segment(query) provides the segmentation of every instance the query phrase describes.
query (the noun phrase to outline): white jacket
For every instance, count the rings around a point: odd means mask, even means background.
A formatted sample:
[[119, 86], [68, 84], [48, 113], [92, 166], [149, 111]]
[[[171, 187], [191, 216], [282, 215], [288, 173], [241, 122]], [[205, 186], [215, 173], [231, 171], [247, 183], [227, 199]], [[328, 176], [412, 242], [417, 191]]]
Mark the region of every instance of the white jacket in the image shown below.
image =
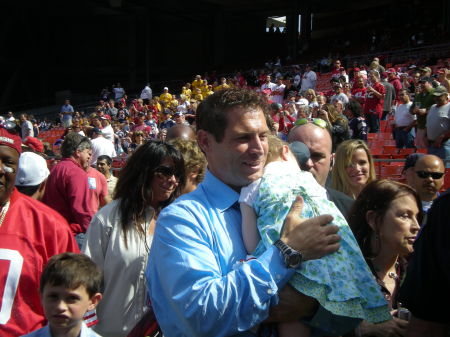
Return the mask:
[[[97, 307], [97, 314], [99, 322], [94, 328], [96, 332], [104, 336], [113, 337], [125, 337], [148, 310], [148, 300], [145, 282], [145, 270], [147, 265], [148, 249], [151, 245], [154, 236], [147, 234], [145, 240], [142, 233], [133, 228], [127, 232], [127, 248], [126, 248], [121, 224], [119, 208], [119, 200], [114, 200], [96, 213], [93, 218], [88, 229], [82, 251], [87, 255], [91, 257], [93, 261], [104, 270], [104, 287], [103, 298]], [[151, 213], [149, 209], [147, 222], [144, 228], [146, 233], [151, 220]]]

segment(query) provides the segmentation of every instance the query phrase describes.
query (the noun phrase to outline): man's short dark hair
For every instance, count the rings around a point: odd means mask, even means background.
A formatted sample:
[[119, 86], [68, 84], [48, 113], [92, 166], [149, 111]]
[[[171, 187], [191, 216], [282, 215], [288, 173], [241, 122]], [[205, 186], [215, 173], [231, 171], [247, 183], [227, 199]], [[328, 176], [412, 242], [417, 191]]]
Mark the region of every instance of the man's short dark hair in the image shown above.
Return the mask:
[[97, 162], [100, 161], [105, 160], [108, 166], [111, 166], [112, 162], [112, 158], [107, 155], [101, 155], [97, 158]]
[[61, 146], [61, 154], [63, 158], [69, 158], [78, 150], [82, 151], [86, 149], [91, 149], [92, 145], [90, 139], [86, 137], [74, 132], [69, 132], [65, 137], [63, 142]]
[[45, 267], [40, 280], [40, 292], [43, 293], [44, 289], [47, 284], [54, 286], [61, 286], [72, 290], [81, 286], [85, 287], [90, 298], [97, 293], [101, 292], [103, 284], [103, 275], [102, 271], [87, 255], [68, 252], [52, 256]]
[[203, 130], [212, 134], [217, 142], [222, 142], [228, 122], [227, 116], [229, 111], [237, 107], [255, 109], [261, 109], [265, 116], [269, 129], [273, 123], [271, 120], [269, 113], [269, 107], [266, 99], [260, 94], [254, 91], [246, 89], [237, 89], [226, 89], [220, 90], [204, 99], [198, 107], [196, 114], [196, 124], [197, 130]]

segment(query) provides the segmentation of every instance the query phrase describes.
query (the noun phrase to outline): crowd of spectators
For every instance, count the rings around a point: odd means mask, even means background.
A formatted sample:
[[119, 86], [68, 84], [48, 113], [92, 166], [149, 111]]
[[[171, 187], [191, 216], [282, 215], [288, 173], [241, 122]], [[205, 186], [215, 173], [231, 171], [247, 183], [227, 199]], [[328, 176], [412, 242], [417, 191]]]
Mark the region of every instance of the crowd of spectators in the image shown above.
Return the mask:
[[[336, 58], [325, 75], [312, 66], [282, 66], [280, 59], [263, 69], [235, 73], [231, 76], [197, 75], [179, 88], [164, 87], [158, 96], [148, 83], [132, 99], [120, 83], [101, 90], [98, 102], [90, 113], [79, 111], [66, 99], [56, 121], [38, 120], [26, 114], [15, 116], [11, 111], [1, 117], [0, 138], [0, 236], [2, 241], [13, 238], [11, 245], [0, 249], [2, 255], [17, 241], [15, 250], [27, 265], [36, 265], [34, 276], [16, 284], [17, 296], [8, 292], [13, 315], [0, 322], [1, 335], [18, 336], [42, 327], [45, 319], [39, 300], [39, 277], [52, 254], [83, 250], [103, 271], [105, 284], [97, 312], [88, 312], [84, 319], [104, 336], [146, 336], [156, 316], [165, 335], [230, 335], [259, 326], [263, 334], [276, 335], [276, 324], [262, 324], [269, 316], [269, 322], [288, 322], [307, 317], [307, 326], [329, 333], [335, 326], [322, 327], [325, 315], [321, 297], [286, 288], [293, 264], [286, 259], [287, 250], [280, 248], [286, 264], [272, 254], [279, 248], [270, 247], [257, 258], [248, 259], [240, 231], [240, 214], [236, 206], [241, 188], [260, 178], [268, 151], [268, 133], [280, 140], [280, 162], [292, 154], [310, 182], [315, 192], [306, 190], [301, 201], [288, 200], [279, 223], [290, 230], [290, 236], [280, 230], [278, 236], [291, 250], [301, 252], [304, 259], [319, 259], [339, 249], [337, 229], [324, 214], [324, 206], [305, 220], [289, 215], [316, 193], [324, 205], [332, 204], [346, 229], [347, 220], [372, 274], [380, 287], [375, 296], [385, 297], [392, 319], [382, 323], [376, 318], [358, 314], [358, 328], [347, 320], [338, 330], [363, 336], [412, 336], [415, 329], [447, 328], [441, 318], [435, 321], [417, 308], [429, 299], [412, 300], [407, 291], [417, 286], [411, 279], [399, 302], [400, 283], [421, 227], [431, 227], [423, 240], [434, 240], [433, 231], [440, 210], [432, 207], [442, 191], [446, 169], [450, 167], [450, 68], [444, 59], [436, 65], [383, 65], [377, 57], [366, 66], [359, 63], [346, 67]], [[405, 184], [387, 180], [377, 180], [371, 146], [372, 135], [379, 133], [383, 119], [390, 124], [397, 148], [423, 150], [407, 158], [404, 165]], [[26, 216], [33, 231], [31, 242], [22, 235], [29, 230], [18, 226], [21, 212]], [[55, 142], [47, 143], [43, 135], [54, 129], [61, 131]], [[282, 318], [269, 308], [278, 304], [292, 313]], [[404, 303], [411, 303], [412, 320], [409, 326], [406, 320]], [[4, 257], [15, 264], [21, 261], [15, 254]], [[287, 298], [295, 298], [300, 304], [285, 303]], [[280, 336], [288, 336], [287, 330], [279, 329]]]

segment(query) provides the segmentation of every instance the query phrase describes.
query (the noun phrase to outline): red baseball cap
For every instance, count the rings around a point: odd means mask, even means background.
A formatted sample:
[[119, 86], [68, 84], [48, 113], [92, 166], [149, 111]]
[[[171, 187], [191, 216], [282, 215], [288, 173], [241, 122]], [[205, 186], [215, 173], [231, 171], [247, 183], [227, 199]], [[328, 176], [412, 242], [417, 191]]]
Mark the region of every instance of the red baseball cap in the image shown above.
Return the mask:
[[37, 138], [28, 136], [25, 140], [23, 144], [31, 148], [36, 152], [38, 152], [43, 153], [44, 149], [42, 142], [38, 139]]
[[397, 72], [395, 68], [390, 68], [386, 70], [387, 73], [390, 74], [388, 73], [392, 73], [396, 74]]
[[21, 145], [22, 143], [20, 138], [16, 135], [11, 133], [6, 129], [4, 127], [0, 127], [0, 145], [2, 145], [10, 147], [16, 150], [19, 154], [22, 152]]

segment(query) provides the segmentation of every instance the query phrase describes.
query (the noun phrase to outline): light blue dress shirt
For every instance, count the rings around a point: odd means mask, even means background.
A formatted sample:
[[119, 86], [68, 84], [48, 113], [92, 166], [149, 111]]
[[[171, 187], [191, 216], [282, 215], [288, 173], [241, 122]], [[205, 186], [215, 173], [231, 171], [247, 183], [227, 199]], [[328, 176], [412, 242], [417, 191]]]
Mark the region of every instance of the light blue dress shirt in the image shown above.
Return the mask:
[[151, 249], [146, 273], [150, 296], [156, 316], [165, 336], [171, 337], [180, 336], [253, 336], [249, 330], [268, 317], [270, 307], [278, 303], [277, 292], [287, 283], [294, 271], [285, 267], [281, 254], [276, 247], [271, 247], [258, 258], [244, 263], [237, 263], [248, 255], [241, 236], [241, 216], [237, 203], [239, 194], [207, 171], [205, 178], [195, 191], [181, 197], [164, 209], [159, 215]]

